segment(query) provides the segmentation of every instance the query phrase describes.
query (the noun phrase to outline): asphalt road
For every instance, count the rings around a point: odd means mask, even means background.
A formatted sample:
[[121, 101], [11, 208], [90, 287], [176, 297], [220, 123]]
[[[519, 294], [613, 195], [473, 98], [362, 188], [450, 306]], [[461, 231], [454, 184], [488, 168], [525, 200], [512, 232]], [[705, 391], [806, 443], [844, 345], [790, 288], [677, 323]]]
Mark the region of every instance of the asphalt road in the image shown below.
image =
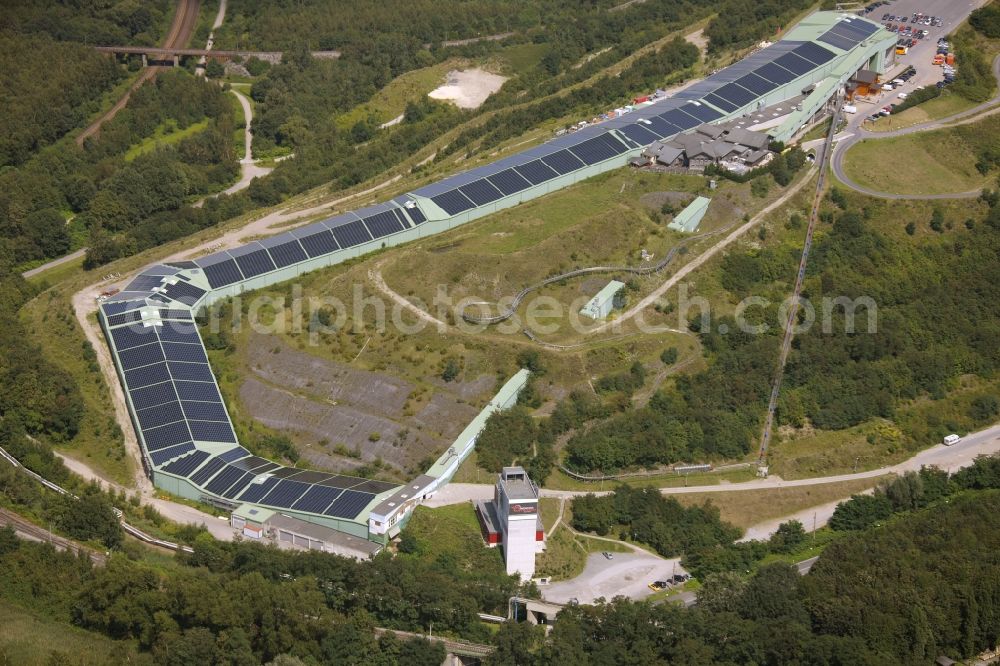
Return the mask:
[[[977, 198], [982, 190], [953, 193], [931, 194], [899, 194], [876, 191], [856, 183], [847, 176], [843, 168], [844, 156], [852, 145], [863, 140], [877, 140], [941, 128], [947, 124], [954, 125], [973, 121], [1000, 102], [1000, 55], [993, 61], [993, 72], [998, 82], [998, 93], [991, 100], [951, 116], [892, 131], [873, 133], [863, 129], [864, 120], [877, 109], [897, 100], [896, 91], [882, 93], [870, 102], [860, 101], [856, 103], [858, 109], [844, 130], [837, 135], [840, 139], [833, 150], [831, 166], [837, 179], [849, 188], [870, 196], [895, 200], [923, 200]], [[937, 47], [937, 39], [946, 35], [965, 19], [971, 11], [984, 4], [986, 0], [901, 0], [873, 12], [869, 17], [878, 21], [883, 13], [909, 16], [915, 11], [944, 18], [943, 28], [927, 28], [932, 33], [911, 49], [907, 55], [897, 57], [897, 65], [889, 70], [893, 76], [912, 64], [918, 72], [904, 90], [909, 91], [919, 86], [933, 85], [942, 78], [941, 69], [930, 64]], [[885, 168], [899, 168], [893, 159], [886, 159]]]

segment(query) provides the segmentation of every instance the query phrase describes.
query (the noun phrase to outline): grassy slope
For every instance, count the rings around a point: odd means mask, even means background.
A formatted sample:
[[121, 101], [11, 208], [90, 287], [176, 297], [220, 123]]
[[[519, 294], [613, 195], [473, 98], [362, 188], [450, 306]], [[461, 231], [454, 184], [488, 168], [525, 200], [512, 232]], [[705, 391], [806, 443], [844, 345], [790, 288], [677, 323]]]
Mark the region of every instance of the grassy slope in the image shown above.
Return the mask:
[[[846, 174], [858, 184], [880, 191], [904, 194], [927, 194], [963, 192], [982, 188], [991, 181], [991, 177], [980, 174], [975, 167], [977, 146], [971, 133], [959, 128], [949, 128], [883, 139], [863, 141], [849, 148], [844, 165]], [[1000, 131], [1000, 120], [995, 116], [974, 123], [972, 127], [975, 133], [995, 133]], [[904, 163], [907, 168], [899, 168]]]
[[208, 127], [208, 119], [193, 123], [184, 129], [178, 129], [175, 122], [171, 120], [164, 123], [157, 127], [153, 134], [140, 142], [131, 146], [124, 156], [125, 161], [130, 161], [141, 155], [154, 150], [160, 147], [174, 144], [203, 130]]
[[379, 91], [367, 102], [338, 117], [335, 124], [342, 129], [349, 129], [356, 123], [371, 117], [375, 126], [391, 120], [403, 113], [408, 102], [419, 100], [443, 83], [448, 71], [465, 67], [470, 63], [462, 60], [449, 60], [435, 65], [405, 73], [397, 77]]
[[62, 664], [102, 666], [106, 664], [140, 664], [151, 663], [147, 656], [138, 653], [133, 643], [113, 640], [48, 618], [0, 599], [0, 664], [26, 666], [48, 664]]
[[880, 478], [874, 478], [812, 486], [726, 492], [682, 494], [672, 496], [685, 506], [699, 505], [707, 501], [719, 508], [723, 520], [744, 529], [760, 523], [790, 515], [802, 510], [848, 497], [879, 484]]

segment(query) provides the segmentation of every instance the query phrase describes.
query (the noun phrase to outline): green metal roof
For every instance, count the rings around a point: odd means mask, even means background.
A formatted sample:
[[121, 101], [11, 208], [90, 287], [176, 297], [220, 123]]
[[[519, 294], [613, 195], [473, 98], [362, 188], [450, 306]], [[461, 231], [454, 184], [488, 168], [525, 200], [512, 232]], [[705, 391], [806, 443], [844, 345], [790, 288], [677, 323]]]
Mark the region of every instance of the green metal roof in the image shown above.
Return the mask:
[[690, 233], [695, 231], [706, 213], [711, 199], [702, 196], [698, 196], [682, 211], [672, 220], [668, 227], [675, 230]]

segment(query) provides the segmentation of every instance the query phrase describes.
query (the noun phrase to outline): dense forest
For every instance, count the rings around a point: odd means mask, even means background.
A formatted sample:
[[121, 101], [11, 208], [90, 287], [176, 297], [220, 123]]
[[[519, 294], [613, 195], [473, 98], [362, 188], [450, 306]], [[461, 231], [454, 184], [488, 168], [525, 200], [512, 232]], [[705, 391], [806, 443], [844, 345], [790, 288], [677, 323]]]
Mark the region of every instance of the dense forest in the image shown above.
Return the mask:
[[709, 39], [709, 51], [717, 52], [727, 48], [746, 47], [759, 40], [766, 39], [774, 40], [780, 37], [781, 32], [790, 27], [790, 22], [799, 14], [815, 4], [813, 0], [727, 0], [716, 4], [717, 15], [709, 24], [704, 33]]
[[1000, 632], [994, 611], [1000, 591], [997, 563], [1000, 491], [958, 494], [951, 501], [899, 519], [884, 527], [849, 534], [828, 546], [809, 574], [801, 577], [792, 566], [782, 563], [766, 564], [747, 580], [738, 576], [719, 577], [698, 591], [699, 604], [690, 609], [618, 599], [594, 606], [571, 606], [562, 612], [547, 641], [521, 624], [502, 627], [493, 664], [732, 664], [853, 666], [865, 665], [932, 664], [941, 654], [960, 659], [996, 646]]
[[[724, 574], [706, 576], [693, 609], [618, 599], [592, 606], [570, 605], [560, 613], [550, 636], [529, 625], [510, 623], [493, 635], [478, 621], [477, 612], [501, 609], [516, 588], [495, 557], [467, 563], [448, 558], [427, 561], [419, 554], [380, 555], [374, 562], [360, 563], [322, 553], [296, 553], [244, 543], [217, 543], [205, 534], [195, 539], [195, 552], [167, 566], [154, 567], [117, 554], [102, 568], [42, 544], [18, 541], [9, 529], [0, 529], [0, 598], [57, 621], [78, 626], [139, 647], [140, 658], [167, 664], [314, 664], [319, 663], [438, 664], [442, 658], [441, 648], [418, 639], [404, 642], [374, 635], [375, 626], [423, 631], [433, 621], [435, 630], [496, 645], [488, 664], [661, 664], [673, 663], [833, 665], [931, 663], [941, 654], [961, 659], [995, 646], [1000, 634], [992, 609], [1000, 592], [996, 558], [992, 555], [1000, 546], [1000, 463], [980, 460], [975, 467], [952, 476], [905, 477], [879, 492], [903, 512], [879, 526], [848, 530], [830, 544], [806, 577], [784, 562], [759, 565], [749, 577], [732, 570], [745, 564], [734, 560]], [[611, 500], [635, 521], [659, 493], [633, 490]], [[776, 535], [766, 549], [784, 553], [804, 537], [800, 525]], [[45, 648], [59, 663], [78, 663], [56, 644]], [[697, 534], [699, 521], [682, 520], [670, 529]], [[925, 488], [911, 502], [903, 499], [915, 487]]]

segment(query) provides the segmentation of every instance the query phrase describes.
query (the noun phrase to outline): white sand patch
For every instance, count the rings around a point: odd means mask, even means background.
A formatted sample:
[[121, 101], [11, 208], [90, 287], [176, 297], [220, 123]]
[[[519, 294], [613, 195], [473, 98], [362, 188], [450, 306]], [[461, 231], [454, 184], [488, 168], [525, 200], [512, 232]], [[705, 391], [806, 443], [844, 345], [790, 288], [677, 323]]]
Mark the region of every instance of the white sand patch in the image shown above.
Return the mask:
[[507, 78], [478, 68], [460, 71], [454, 70], [448, 73], [446, 83], [430, 92], [428, 96], [434, 99], [451, 101], [461, 108], [466, 109], [473, 109], [479, 107], [489, 96], [500, 88]]

